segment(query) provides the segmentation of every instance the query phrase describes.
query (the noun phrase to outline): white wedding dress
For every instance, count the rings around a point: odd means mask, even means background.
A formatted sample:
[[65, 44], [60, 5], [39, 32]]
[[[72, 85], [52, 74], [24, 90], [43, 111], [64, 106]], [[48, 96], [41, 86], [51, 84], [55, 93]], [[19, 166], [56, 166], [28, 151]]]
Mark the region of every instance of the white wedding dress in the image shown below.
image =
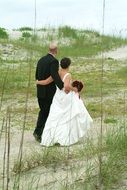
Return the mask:
[[[87, 130], [91, 125], [93, 121], [82, 101], [74, 91], [72, 91], [67, 94], [62, 90], [59, 90], [59, 88], [57, 88], [56, 92], [53, 99], [50, 109], [49, 115], [46, 122], [45, 127], [43, 131], [41, 142], [41, 145], [47, 146], [51, 146], [55, 144], [56, 143], [58, 143], [63, 146], [68, 146], [73, 144], [79, 141], [80, 138], [86, 135], [87, 131]], [[64, 81], [66, 76], [70, 73], [68, 73], [64, 76], [63, 81]]]

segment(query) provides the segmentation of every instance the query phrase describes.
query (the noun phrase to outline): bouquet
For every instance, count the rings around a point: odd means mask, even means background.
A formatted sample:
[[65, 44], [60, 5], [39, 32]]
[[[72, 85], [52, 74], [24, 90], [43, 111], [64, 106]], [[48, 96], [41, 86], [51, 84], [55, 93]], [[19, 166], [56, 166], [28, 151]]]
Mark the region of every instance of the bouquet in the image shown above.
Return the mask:
[[80, 81], [76, 80], [72, 82], [72, 86], [77, 88], [79, 93], [83, 88], [83, 83]]

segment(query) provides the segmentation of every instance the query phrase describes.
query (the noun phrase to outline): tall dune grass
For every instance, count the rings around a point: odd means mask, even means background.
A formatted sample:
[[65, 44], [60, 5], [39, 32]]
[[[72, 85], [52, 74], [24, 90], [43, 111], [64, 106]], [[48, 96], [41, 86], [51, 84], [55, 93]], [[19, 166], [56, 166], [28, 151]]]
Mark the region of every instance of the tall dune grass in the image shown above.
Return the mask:
[[[103, 187], [104, 190], [109, 190], [122, 176], [126, 170], [126, 159], [127, 153], [126, 149], [127, 145], [126, 143], [127, 133], [126, 118], [127, 114], [126, 110], [126, 66], [125, 62], [106, 59], [104, 63], [103, 90], [103, 112], [104, 116], [103, 121], [103, 125], [106, 124], [107, 130], [106, 132], [102, 134], [103, 141], [101, 147], [98, 142], [100, 142], [98, 128], [96, 130], [95, 137], [88, 138], [84, 141], [78, 143], [71, 147], [60, 147], [42, 148], [38, 151], [34, 149], [29, 153], [24, 154], [24, 135], [28, 130], [32, 135], [34, 124], [36, 121], [38, 107], [34, 100], [36, 95], [34, 74], [37, 60], [43, 53], [47, 53], [48, 44], [38, 44], [38, 41], [34, 42], [18, 41], [6, 41], [0, 40], [1, 44], [5, 46], [10, 43], [19, 50], [20, 48], [28, 52], [22, 61], [21, 57], [12, 57], [8, 54], [6, 59], [2, 58], [4, 53], [1, 51], [0, 68], [0, 84], [1, 106], [1, 113], [0, 117], [1, 121], [0, 136], [0, 146], [4, 146], [3, 161], [2, 159], [3, 169], [2, 176], [0, 180], [0, 188], [8, 190], [19, 190], [23, 189], [28, 190], [42, 189], [47, 190], [56, 188], [56, 190], [72, 189], [89, 190], [99, 189], [99, 182], [100, 178], [99, 169], [99, 157], [101, 152], [102, 157], [101, 170], [101, 175]], [[60, 45], [59, 53], [60, 53], [58, 57], [60, 58], [66, 55], [72, 58], [72, 64], [71, 71], [73, 78], [82, 80], [85, 84], [85, 88], [81, 95], [90, 113], [94, 120], [99, 119], [98, 122], [100, 122], [101, 111], [100, 102], [100, 98], [101, 94], [100, 90], [101, 86], [101, 60], [93, 59], [86, 59], [86, 56], [92, 56], [101, 51], [101, 35], [95, 31], [78, 31], [72, 28], [67, 27], [59, 28], [59, 32], [58, 41], [60, 37], [72, 38], [70, 46]], [[18, 156], [13, 164], [13, 168], [11, 168], [10, 156], [11, 146], [11, 135], [14, 129], [21, 133], [21, 139], [16, 139], [20, 143]], [[106, 50], [127, 43], [126, 39], [116, 38], [109, 36], [103, 36], [105, 43], [103, 50]], [[47, 179], [43, 182], [44, 175], [47, 175]], [[50, 181], [51, 176], [50, 171], [52, 174], [52, 180]], [[91, 35], [94, 39], [94, 41], [91, 40]]]

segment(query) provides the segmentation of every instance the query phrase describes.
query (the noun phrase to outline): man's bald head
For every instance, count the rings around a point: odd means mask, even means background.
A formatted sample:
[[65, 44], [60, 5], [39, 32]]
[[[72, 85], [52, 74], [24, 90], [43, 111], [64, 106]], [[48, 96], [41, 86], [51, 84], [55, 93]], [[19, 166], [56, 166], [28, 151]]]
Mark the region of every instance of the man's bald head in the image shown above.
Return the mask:
[[57, 43], [55, 42], [51, 42], [49, 46], [49, 52], [53, 54], [54, 55], [58, 54], [57, 53]]

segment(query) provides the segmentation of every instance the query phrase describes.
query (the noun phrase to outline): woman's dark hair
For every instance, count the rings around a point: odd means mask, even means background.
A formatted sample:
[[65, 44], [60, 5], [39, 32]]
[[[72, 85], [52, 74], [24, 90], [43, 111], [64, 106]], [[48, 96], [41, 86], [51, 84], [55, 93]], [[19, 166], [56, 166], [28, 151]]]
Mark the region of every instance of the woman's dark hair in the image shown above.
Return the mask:
[[67, 57], [63, 58], [62, 58], [60, 62], [60, 66], [64, 69], [68, 68], [70, 66], [71, 62], [70, 58], [65, 58]]

